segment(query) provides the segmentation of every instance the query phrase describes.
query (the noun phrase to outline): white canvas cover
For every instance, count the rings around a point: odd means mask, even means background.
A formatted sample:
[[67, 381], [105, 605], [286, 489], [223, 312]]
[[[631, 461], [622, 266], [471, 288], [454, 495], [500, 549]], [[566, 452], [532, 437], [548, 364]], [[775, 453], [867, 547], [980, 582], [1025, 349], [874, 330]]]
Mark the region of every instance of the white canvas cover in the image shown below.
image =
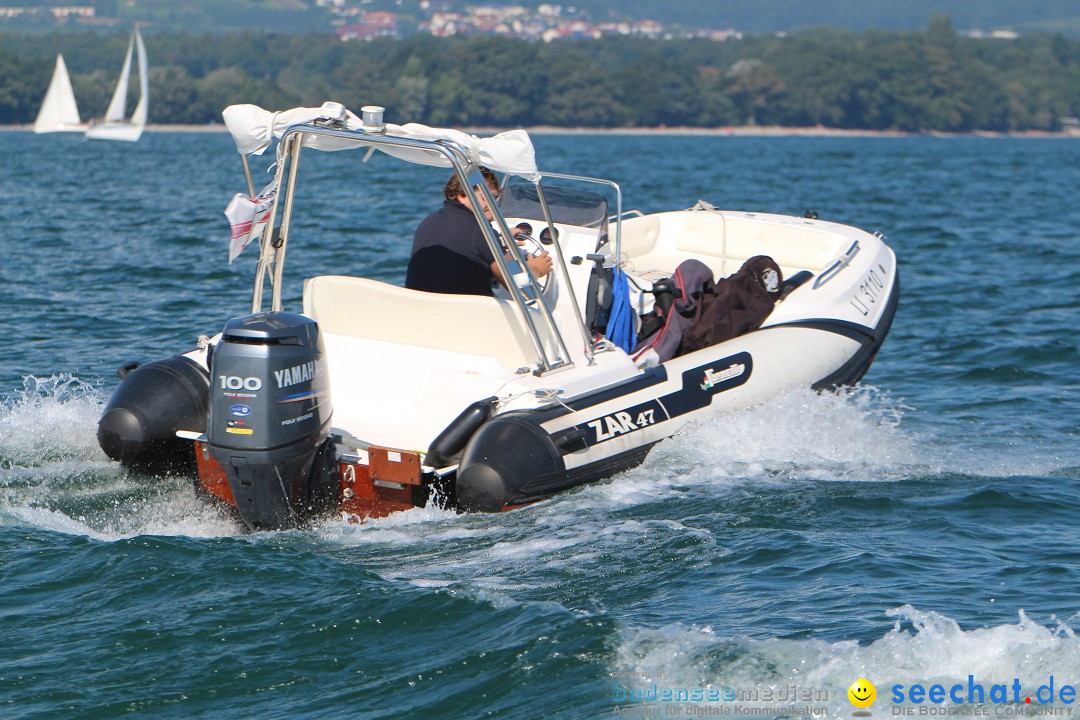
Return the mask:
[[[468, 152], [471, 160], [499, 172], [512, 174], [535, 180], [538, 176], [534, 149], [530, 138], [524, 130], [514, 130], [483, 138], [452, 129], [434, 128], [415, 123], [405, 125], [385, 124], [384, 133], [389, 136], [429, 141], [446, 140], [458, 144]], [[291, 125], [308, 123], [327, 116], [323, 108], [299, 108], [277, 112], [268, 111], [253, 105], [232, 105], [223, 110], [223, 118], [241, 154], [262, 154], [275, 137], [280, 138]], [[450, 167], [449, 161], [439, 153], [416, 149], [379, 146], [382, 151], [412, 163]], [[305, 141], [305, 146], [321, 150], [340, 150], [362, 147], [368, 144], [363, 141], [310, 135]], [[352, 130], [363, 129], [362, 121], [352, 112], [346, 111], [345, 127]]]
[[[294, 125], [311, 123], [318, 119], [327, 117], [327, 113], [321, 108], [301, 107], [283, 111], [272, 112], [251, 104], [229, 105], [222, 113], [223, 119], [235, 142], [238, 152], [247, 155], [261, 155], [272, 143], [275, 138], [280, 138], [288, 128]], [[340, 150], [358, 147], [357, 143], [336, 138], [320, 137], [309, 137], [304, 145], [322, 150]], [[360, 119], [349, 110], [346, 115], [345, 126], [353, 130], [363, 128]]]
[[[467, 149], [471, 160], [496, 171], [520, 176], [534, 182], [539, 175], [531, 139], [525, 130], [519, 129], [503, 132], [487, 138], [480, 138], [458, 130], [435, 128], [416, 123], [411, 123], [404, 125], [386, 124], [386, 131], [389, 135], [429, 141], [449, 140]], [[404, 148], [387, 148], [383, 151], [411, 162], [450, 167], [450, 163], [441, 155], [423, 152], [423, 157], [417, 157]]]

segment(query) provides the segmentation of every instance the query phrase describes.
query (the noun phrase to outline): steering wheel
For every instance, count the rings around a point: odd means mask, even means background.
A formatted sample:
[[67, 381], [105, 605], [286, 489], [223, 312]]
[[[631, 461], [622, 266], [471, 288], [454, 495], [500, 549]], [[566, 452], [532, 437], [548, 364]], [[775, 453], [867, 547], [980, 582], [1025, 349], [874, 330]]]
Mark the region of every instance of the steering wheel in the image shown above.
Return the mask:
[[[546, 252], [544, 240], [538, 240], [531, 235], [532, 227], [528, 223], [520, 222], [512, 230], [513, 236], [526, 260], [539, 256]], [[554, 267], [547, 274], [536, 279], [541, 293], [546, 295], [551, 283], [551, 279], [554, 274]], [[532, 287], [527, 282], [524, 286], [520, 286], [523, 292]], [[526, 293], [527, 300], [532, 303], [536, 301]], [[540, 237], [544, 238], [544, 232]]]

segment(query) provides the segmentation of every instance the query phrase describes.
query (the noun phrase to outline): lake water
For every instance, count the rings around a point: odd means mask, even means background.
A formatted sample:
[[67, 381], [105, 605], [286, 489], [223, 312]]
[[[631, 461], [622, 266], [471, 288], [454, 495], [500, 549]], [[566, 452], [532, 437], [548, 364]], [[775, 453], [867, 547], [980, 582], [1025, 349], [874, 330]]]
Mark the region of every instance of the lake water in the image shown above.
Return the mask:
[[[605, 136], [536, 136], [537, 158], [546, 170], [609, 177], [622, 184], [627, 209], [680, 209], [705, 199], [720, 207], [819, 216], [886, 234], [898, 257], [904, 290], [891, 335], [860, 388], [839, 395], [794, 391], [758, 408], [697, 424], [657, 448], [642, 467], [528, 508], [493, 516], [417, 510], [360, 525], [331, 522], [312, 530], [251, 535], [196, 496], [190, 479], [132, 476], [107, 459], [95, 443], [96, 422], [123, 362], [171, 356], [249, 310], [254, 252], [228, 266], [224, 206], [244, 185], [239, 159], [225, 134], [148, 134], [135, 146], [0, 132], [0, 304], [3, 309], [0, 373], [0, 718], [519, 718], [851, 716], [847, 687], [862, 677], [877, 686], [876, 718], [896, 715], [893, 686], [985, 685], [1021, 683], [1020, 705], [905, 704], [912, 712], [1019, 713], [1075, 708], [1059, 692], [1080, 680], [1080, 442], [1080, 201], [1080, 141], [1067, 139]], [[303, 161], [301, 176], [320, 185], [303, 196], [283, 294], [295, 309], [303, 275], [340, 271], [401, 282], [413, 227], [439, 200], [444, 171], [400, 167], [380, 155], [365, 166], [346, 152]], [[1034, 694], [1054, 676], [1055, 705], [1041, 705]]]

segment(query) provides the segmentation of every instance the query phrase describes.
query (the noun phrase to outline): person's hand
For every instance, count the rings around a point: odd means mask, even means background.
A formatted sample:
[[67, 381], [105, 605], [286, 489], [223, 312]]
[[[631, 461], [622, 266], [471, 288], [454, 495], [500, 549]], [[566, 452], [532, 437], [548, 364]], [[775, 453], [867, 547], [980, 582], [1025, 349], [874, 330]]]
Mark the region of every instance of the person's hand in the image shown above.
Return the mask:
[[512, 235], [519, 246], [523, 246], [532, 230], [531, 226], [526, 223], [520, 223], [515, 226], [512, 232]]
[[553, 262], [549, 254], [545, 251], [539, 255], [528, 259], [527, 263], [530, 269], [536, 277], [542, 277], [546, 275], [552, 270]]

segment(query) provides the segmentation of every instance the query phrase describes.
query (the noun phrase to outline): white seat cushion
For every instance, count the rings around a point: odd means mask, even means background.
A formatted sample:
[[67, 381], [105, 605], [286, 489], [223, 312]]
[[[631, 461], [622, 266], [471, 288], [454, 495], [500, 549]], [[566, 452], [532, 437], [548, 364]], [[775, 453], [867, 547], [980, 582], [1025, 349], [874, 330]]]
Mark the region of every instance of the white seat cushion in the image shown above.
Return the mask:
[[522, 324], [519, 312], [512, 302], [491, 297], [440, 294], [411, 290], [369, 279], [343, 276], [318, 276], [305, 281], [303, 297], [304, 313], [318, 322], [322, 332], [394, 343], [488, 356], [496, 359], [507, 368], [514, 369], [536, 363], [536, 351]]

